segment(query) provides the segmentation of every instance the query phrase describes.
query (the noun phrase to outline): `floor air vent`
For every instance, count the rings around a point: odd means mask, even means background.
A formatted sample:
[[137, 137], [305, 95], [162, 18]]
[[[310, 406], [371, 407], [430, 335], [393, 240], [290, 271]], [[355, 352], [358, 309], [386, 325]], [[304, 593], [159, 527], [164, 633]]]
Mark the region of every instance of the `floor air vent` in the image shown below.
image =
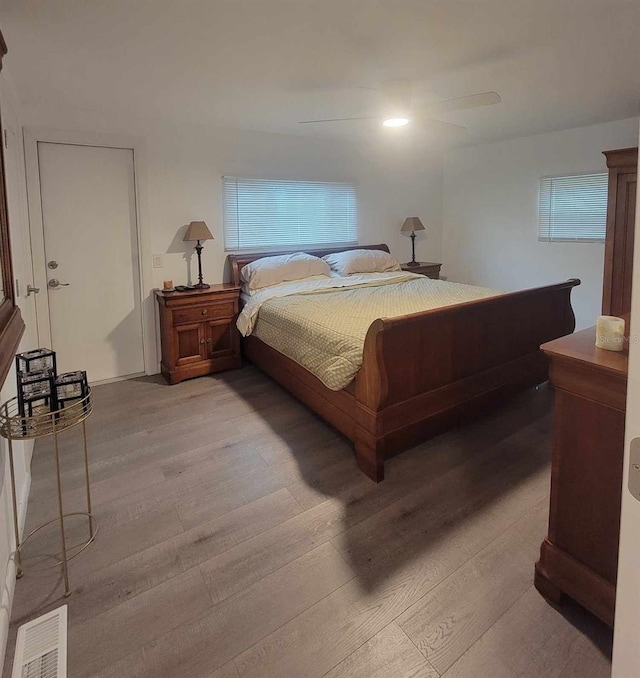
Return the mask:
[[66, 605], [23, 625], [19, 628], [17, 636], [12, 678], [67, 678], [67, 607]]

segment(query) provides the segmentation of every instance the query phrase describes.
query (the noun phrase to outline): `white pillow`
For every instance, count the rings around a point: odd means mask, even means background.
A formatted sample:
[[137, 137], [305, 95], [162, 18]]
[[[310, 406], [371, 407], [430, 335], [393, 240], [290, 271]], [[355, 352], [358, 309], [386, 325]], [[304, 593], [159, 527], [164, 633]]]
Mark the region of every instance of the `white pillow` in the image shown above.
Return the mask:
[[358, 249], [326, 255], [323, 259], [331, 266], [331, 268], [343, 276], [358, 273], [367, 273], [397, 271], [401, 270], [400, 263], [386, 251], [376, 250]]
[[244, 287], [250, 292], [269, 286], [288, 281], [292, 281], [318, 275], [330, 276], [330, 268], [328, 263], [317, 257], [301, 252], [291, 254], [275, 256], [269, 256], [258, 259], [244, 266], [240, 272], [240, 277]]

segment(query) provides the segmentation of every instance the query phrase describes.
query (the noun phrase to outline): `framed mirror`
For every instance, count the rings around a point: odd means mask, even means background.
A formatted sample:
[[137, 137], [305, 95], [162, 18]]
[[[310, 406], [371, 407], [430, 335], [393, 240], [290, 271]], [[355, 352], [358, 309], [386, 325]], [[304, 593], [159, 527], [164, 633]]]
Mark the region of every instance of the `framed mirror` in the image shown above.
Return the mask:
[[[25, 327], [20, 311], [16, 304], [11, 252], [6, 189], [4, 147], [4, 135], [2, 135], [2, 152], [0, 156], [0, 385], [3, 383], [11, 366]], [[0, 72], [2, 68], [2, 61], [7, 52], [7, 47], [3, 36], [0, 30]], [[2, 114], [0, 109], [0, 129], [3, 129], [1, 122]]]

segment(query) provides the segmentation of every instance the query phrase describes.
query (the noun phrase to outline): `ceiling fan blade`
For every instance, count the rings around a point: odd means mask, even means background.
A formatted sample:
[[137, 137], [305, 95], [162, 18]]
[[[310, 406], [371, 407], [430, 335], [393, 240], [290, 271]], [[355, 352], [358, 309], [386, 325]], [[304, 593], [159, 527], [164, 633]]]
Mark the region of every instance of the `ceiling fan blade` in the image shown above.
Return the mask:
[[500, 95], [495, 92], [492, 91], [441, 101], [427, 106], [425, 112], [439, 114], [460, 110], [497, 104], [502, 101]]
[[331, 119], [307, 120], [302, 121], [298, 121], [298, 124], [304, 124], [327, 123], [345, 121], [375, 120], [380, 119], [377, 115], [372, 117], [354, 117]]
[[442, 131], [447, 132], [453, 131], [457, 133], [461, 131], [467, 131], [466, 127], [448, 122], [432, 118], [426, 118], [427, 122], [430, 127], [435, 128], [439, 127]]

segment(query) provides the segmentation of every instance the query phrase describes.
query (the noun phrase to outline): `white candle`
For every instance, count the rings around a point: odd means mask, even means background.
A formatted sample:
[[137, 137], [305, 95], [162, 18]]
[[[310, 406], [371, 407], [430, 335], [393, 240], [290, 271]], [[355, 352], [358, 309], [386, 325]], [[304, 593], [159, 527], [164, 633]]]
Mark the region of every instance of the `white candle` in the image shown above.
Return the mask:
[[600, 316], [597, 321], [596, 328], [596, 347], [607, 350], [614, 351], [620, 351], [624, 350], [624, 343], [625, 323], [624, 319], [612, 316]]

